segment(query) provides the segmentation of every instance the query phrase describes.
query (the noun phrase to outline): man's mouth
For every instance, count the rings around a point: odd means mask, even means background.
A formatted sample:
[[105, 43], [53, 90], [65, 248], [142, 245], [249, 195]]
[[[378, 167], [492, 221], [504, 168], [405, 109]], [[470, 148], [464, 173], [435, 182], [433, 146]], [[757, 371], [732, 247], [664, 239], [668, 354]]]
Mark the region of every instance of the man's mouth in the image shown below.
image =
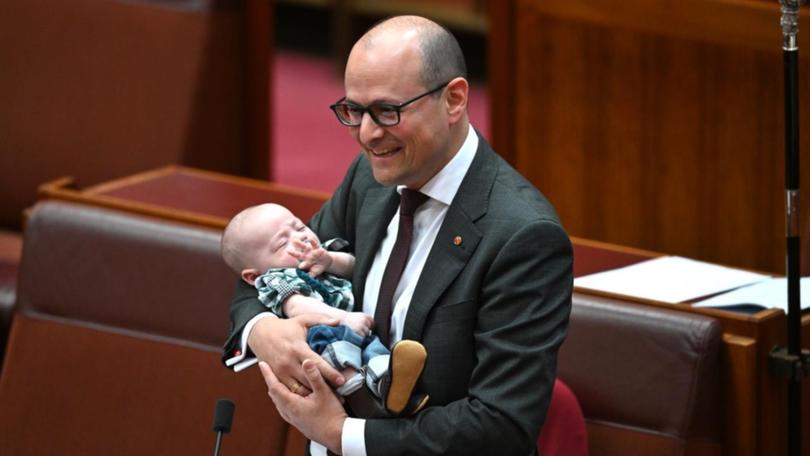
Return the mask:
[[402, 149], [399, 147], [390, 147], [392, 148], [376, 149], [368, 149], [371, 153], [373, 155], [377, 157], [383, 157], [391, 155], [397, 152]]

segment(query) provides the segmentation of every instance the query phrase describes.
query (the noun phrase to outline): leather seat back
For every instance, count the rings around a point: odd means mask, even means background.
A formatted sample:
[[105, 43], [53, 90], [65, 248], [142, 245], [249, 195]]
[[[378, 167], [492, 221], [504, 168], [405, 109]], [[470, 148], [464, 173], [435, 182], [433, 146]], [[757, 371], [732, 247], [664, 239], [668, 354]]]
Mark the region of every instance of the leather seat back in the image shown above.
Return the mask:
[[570, 386], [579, 400], [586, 418], [592, 455], [673, 455], [692, 454], [692, 449], [700, 447], [700, 451], [719, 452], [720, 437], [719, 351], [722, 337], [721, 324], [715, 319], [704, 316], [627, 303], [575, 293], [567, 340], [561, 347], [558, 376]]
[[223, 438], [223, 453], [284, 455], [289, 427], [279, 416], [266, 394], [266, 387], [257, 370], [236, 374], [221, 366], [219, 346], [228, 332], [228, 306], [236, 280], [219, 257], [219, 232], [167, 223], [94, 207], [46, 201], [36, 206], [26, 228], [19, 294], [20, 312], [13, 322], [0, 387], [0, 454], [203, 454], [212, 450], [216, 436], [211, 428], [215, 399], [226, 397], [236, 402], [233, 432]]

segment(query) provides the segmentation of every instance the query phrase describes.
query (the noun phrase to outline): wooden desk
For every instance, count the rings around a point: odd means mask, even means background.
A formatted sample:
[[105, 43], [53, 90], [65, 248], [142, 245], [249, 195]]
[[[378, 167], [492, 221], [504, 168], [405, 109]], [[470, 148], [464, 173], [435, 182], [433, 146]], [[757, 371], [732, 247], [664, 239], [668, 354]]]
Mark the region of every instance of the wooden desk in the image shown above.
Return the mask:
[[286, 185], [179, 166], [168, 166], [161, 168], [114, 180], [83, 189], [73, 188], [73, 179], [68, 177], [43, 184], [39, 189], [40, 199], [57, 199], [105, 207], [193, 224], [222, 229], [233, 216], [244, 208], [261, 203], [272, 202], [284, 205], [303, 220], [307, 220], [322, 206], [330, 194], [302, 189]]
[[[276, 202], [291, 208], [303, 219], [309, 219], [330, 195], [273, 183], [174, 166], [170, 166], [82, 189], [70, 188], [71, 179], [63, 179], [41, 185], [40, 196], [102, 206], [221, 229], [234, 214], [243, 208], [263, 202]], [[774, 345], [786, 343], [786, 318], [782, 310], [770, 309], [750, 315], [708, 308], [694, 308], [687, 304], [670, 304], [647, 300], [608, 296], [619, 302], [639, 302], [646, 305], [711, 316], [722, 322], [724, 329], [724, 341], [722, 358], [724, 454], [737, 455], [768, 455], [785, 453], [787, 382], [767, 374], [767, 355]], [[659, 256], [659, 253], [573, 237], [575, 262], [574, 276], [578, 276], [625, 266]], [[806, 345], [810, 344], [810, 314], [802, 320], [802, 335]], [[810, 418], [805, 418], [804, 425], [805, 448], [810, 448]], [[810, 394], [804, 394], [803, 410], [810, 410]], [[810, 391], [810, 380], [804, 382], [805, 391]], [[594, 294], [575, 289], [575, 293]]]

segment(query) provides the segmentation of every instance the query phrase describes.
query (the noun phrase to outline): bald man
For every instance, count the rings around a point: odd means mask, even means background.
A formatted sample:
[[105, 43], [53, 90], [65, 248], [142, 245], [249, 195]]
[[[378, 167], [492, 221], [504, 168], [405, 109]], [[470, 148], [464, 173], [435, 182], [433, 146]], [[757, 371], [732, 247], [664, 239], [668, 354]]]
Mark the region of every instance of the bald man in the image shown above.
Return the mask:
[[[344, 380], [306, 347], [306, 327], [318, 323], [335, 323], [315, 316], [282, 320], [267, 314], [250, 287], [240, 286], [231, 308], [233, 331], [226, 344], [224, 358], [247, 365], [257, 357], [272, 399], [282, 416], [312, 441], [311, 454], [377, 455], [536, 454], [536, 440], [546, 413], [555, 376], [558, 349], [566, 334], [572, 291], [572, 252], [570, 242], [548, 200], [492, 150], [470, 125], [467, 110], [469, 88], [463, 55], [455, 38], [444, 28], [422, 17], [402, 16], [389, 19], [370, 29], [352, 48], [345, 71], [345, 96], [330, 107], [362, 148], [338, 189], [309, 224], [322, 239], [345, 238], [357, 260], [352, 279], [360, 309], [376, 318], [377, 327], [390, 325], [390, 343], [406, 338], [421, 341], [429, 356], [416, 390], [431, 397], [427, 407], [414, 416], [380, 419], [349, 417], [329, 387], [340, 385]], [[405, 266], [391, 300], [381, 299], [383, 284], [391, 281], [386, 270], [402, 224], [409, 215], [400, 216], [400, 193], [409, 200], [416, 190], [426, 196], [413, 215], [413, 232]], [[390, 321], [383, 316], [390, 307]]]

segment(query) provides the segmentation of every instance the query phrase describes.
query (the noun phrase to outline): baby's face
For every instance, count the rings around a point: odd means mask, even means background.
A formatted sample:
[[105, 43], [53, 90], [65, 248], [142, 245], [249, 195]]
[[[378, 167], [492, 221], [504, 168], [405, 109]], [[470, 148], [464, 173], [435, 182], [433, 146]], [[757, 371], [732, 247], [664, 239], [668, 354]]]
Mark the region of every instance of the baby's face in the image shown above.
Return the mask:
[[281, 206], [274, 206], [269, 210], [263, 211], [257, 216], [252, 218], [247, 228], [249, 231], [248, 235], [253, 236], [255, 240], [253, 252], [253, 266], [262, 273], [271, 268], [284, 268], [297, 267], [299, 261], [290, 253], [297, 249], [292, 241], [296, 239], [308, 244], [313, 240], [319, 244], [319, 239], [302, 221], [285, 208]]

